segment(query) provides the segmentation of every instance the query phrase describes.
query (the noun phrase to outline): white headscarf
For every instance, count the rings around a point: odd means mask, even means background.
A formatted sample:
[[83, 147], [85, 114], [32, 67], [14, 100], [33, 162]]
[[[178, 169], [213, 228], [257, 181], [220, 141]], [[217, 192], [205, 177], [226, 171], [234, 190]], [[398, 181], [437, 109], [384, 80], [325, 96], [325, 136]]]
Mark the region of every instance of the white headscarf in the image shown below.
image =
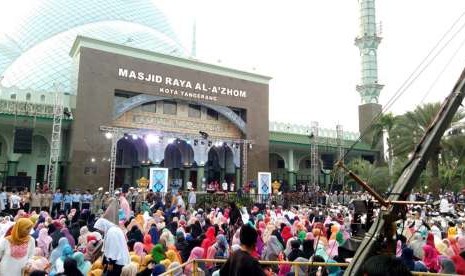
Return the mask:
[[100, 218], [95, 222], [94, 228], [104, 232], [104, 241], [103, 250], [104, 256], [108, 259], [115, 260], [116, 264], [124, 266], [130, 263], [130, 257], [129, 252], [126, 241], [126, 237], [121, 229], [111, 222], [104, 218]]

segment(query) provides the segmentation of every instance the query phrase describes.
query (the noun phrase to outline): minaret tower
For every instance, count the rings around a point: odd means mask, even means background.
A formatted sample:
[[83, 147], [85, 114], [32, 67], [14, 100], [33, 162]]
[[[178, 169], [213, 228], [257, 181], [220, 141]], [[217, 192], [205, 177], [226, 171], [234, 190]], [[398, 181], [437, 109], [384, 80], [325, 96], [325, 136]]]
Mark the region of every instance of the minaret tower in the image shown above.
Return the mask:
[[[384, 85], [378, 84], [377, 55], [377, 48], [381, 41], [381, 38], [377, 29], [375, 13], [375, 0], [358, 0], [360, 9], [360, 26], [359, 34], [355, 40], [355, 45], [360, 49], [361, 67], [361, 83], [355, 87], [360, 94], [361, 98], [361, 105], [359, 105], [359, 130], [362, 134], [369, 125], [375, 117], [381, 112], [382, 108], [378, 102], [379, 94]], [[367, 135], [363, 138], [369, 139], [371, 135]], [[368, 140], [364, 142], [372, 142]]]

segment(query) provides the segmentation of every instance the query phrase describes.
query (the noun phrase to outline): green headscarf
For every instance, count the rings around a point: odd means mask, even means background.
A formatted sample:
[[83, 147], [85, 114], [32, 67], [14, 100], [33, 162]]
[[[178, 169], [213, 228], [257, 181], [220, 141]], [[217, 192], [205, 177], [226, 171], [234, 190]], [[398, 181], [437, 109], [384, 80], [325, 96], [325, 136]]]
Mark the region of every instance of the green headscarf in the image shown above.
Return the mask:
[[162, 260], [166, 259], [165, 252], [165, 251], [162, 245], [158, 243], [153, 248], [151, 252], [152, 257], [156, 264], [159, 264]]
[[341, 231], [338, 231], [336, 235], [336, 241], [338, 242], [339, 246], [342, 246], [345, 242], [343, 234]]
[[304, 231], [299, 231], [298, 234], [297, 238], [298, 236], [298, 238], [301, 242], [302, 243], [306, 238], [306, 232]]
[[83, 275], [87, 275], [91, 267], [91, 266], [90, 262], [85, 260], [85, 258], [84, 254], [80, 252], [75, 252], [72, 257], [76, 261], [78, 269], [80, 270]]

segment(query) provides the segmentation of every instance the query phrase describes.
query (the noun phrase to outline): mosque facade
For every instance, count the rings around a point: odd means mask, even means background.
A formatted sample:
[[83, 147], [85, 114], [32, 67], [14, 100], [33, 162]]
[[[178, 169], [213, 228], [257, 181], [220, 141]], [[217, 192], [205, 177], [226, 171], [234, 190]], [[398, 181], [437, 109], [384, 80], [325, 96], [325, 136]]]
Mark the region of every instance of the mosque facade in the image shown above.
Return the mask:
[[[268, 89], [270, 77], [200, 62], [193, 59], [180, 43], [162, 12], [151, 1], [89, 0], [73, 3], [63, 0], [47, 0], [37, 4], [34, 11], [19, 18], [16, 27], [0, 35], [0, 181], [8, 187], [36, 187], [36, 183], [47, 183], [51, 164], [56, 164], [56, 187], [87, 189], [106, 187], [111, 177], [116, 187], [126, 184], [135, 185], [140, 177], [147, 177], [151, 167], [169, 168], [169, 182], [191, 183], [200, 190], [203, 183], [217, 180], [237, 183], [236, 188], [255, 180], [258, 172], [272, 172], [273, 177], [294, 186], [309, 181], [316, 170], [309, 171], [313, 160], [309, 160], [311, 144], [318, 147], [319, 184], [330, 182], [327, 172], [335, 161], [343, 148], [348, 148], [358, 139], [357, 133], [346, 133], [336, 138], [336, 131], [320, 129], [320, 135], [313, 140], [308, 138], [309, 127], [269, 122], [269, 98]], [[379, 153], [360, 141], [348, 158], [361, 157], [374, 162]], [[60, 140], [52, 135], [57, 117], [56, 99], [61, 103]], [[52, 13], [55, 21], [48, 19]]]

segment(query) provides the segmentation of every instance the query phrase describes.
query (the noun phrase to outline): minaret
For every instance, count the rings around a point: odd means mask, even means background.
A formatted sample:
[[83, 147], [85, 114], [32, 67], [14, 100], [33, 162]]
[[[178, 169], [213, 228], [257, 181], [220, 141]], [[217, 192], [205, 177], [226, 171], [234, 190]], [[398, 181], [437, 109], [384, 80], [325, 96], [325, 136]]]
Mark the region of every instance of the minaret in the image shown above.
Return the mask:
[[[377, 48], [381, 41], [381, 38], [378, 33], [376, 24], [375, 9], [375, 0], [358, 0], [360, 7], [360, 31], [355, 40], [355, 45], [360, 49], [361, 67], [361, 84], [356, 86], [356, 90], [360, 93], [361, 99], [361, 105], [359, 105], [359, 130], [362, 134], [369, 125], [375, 117], [382, 111], [382, 107], [378, 102], [379, 94], [384, 85], [378, 84], [377, 57]], [[371, 135], [365, 135], [364, 140], [366, 142], [370, 142]]]

